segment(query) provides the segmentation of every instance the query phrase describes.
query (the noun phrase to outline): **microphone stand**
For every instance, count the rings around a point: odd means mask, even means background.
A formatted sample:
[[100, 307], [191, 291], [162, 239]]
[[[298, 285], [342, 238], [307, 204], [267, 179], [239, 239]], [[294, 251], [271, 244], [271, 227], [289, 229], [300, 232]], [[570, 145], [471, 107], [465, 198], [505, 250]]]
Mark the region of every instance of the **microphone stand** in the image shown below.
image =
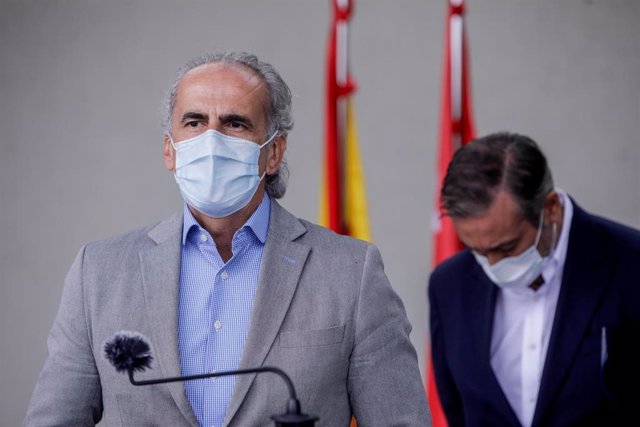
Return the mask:
[[289, 391], [290, 397], [287, 403], [286, 413], [281, 415], [275, 415], [271, 417], [274, 420], [276, 427], [311, 427], [315, 426], [315, 422], [318, 418], [301, 413], [300, 404], [296, 396], [295, 389], [292, 382], [286, 373], [278, 368], [265, 366], [265, 367], [215, 372], [195, 375], [144, 380], [139, 381], [134, 379], [134, 368], [127, 369], [130, 382], [136, 386], [140, 386], [151, 385], [208, 378], [256, 373], [269, 372], [279, 375], [285, 382]]

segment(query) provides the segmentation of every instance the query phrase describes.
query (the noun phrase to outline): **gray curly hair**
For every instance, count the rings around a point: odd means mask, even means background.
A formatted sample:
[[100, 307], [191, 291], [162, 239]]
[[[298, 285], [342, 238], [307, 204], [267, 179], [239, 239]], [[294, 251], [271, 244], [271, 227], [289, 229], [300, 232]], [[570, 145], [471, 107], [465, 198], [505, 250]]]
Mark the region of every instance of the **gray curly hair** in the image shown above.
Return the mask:
[[[179, 84], [183, 77], [191, 70], [205, 64], [220, 63], [241, 65], [252, 70], [262, 79], [266, 86], [268, 101], [265, 110], [267, 114], [267, 133], [265, 139], [277, 132], [281, 135], [286, 135], [293, 128], [292, 105], [291, 91], [276, 69], [270, 64], [259, 60], [255, 55], [243, 52], [229, 52], [227, 53], [209, 53], [191, 60], [178, 70], [176, 78], [165, 98], [163, 107], [162, 126], [165, 133], [169, 134], [171, 130], [171, 123]], [[279, 168], [275, 173], [266, 176], [265, 180], [266, 190], [270, 196], [277, 199], [285, 195], [289, 171], [284, 158]]]

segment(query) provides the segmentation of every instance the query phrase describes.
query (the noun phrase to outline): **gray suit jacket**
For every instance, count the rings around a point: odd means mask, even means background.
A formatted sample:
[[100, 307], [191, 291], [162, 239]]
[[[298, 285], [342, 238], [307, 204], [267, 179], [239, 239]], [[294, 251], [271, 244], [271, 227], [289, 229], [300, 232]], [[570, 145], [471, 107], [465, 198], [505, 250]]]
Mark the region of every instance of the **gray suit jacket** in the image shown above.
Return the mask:
[[[267, 242], [265, 246], [251, 321], [240, 367], [278, 366], [291, 376], [304, 412], [319, 417], [321, 426], [347, 426], [353, 412], [360, 427], [401, 425], [422, 426], [431, 424], [414, 348], [409, 341], [410, 328], [401, 301], [391, 288], [384, 273], [380, 254], [373, 245], [336, 234], [296, 218], [273, 201]], [[27, 426], [92, 426], [103, 416], [107, 426], [196, 426], [197, 422], [181, 383], [136, 387], [130, 384], [126, 374], [118, 373], [103, 356], [104, 343], [121, 330], [140, 332], [150, 340], [154, 359], [151, 370], [136, 375], [137, 380], [181, 375], [177, 337], [179, 268], [181, 252], [182, 214], [153, 226], [83, 247], [68, 274], [59, 311], [48, 339], [49, 355], [34, 391], [25, 422]], [[273, 374], [238, 376], [225, 420], [227, 426], [272, 426], [271, 415], [284, 413], [288, 394], [284, 382]]]

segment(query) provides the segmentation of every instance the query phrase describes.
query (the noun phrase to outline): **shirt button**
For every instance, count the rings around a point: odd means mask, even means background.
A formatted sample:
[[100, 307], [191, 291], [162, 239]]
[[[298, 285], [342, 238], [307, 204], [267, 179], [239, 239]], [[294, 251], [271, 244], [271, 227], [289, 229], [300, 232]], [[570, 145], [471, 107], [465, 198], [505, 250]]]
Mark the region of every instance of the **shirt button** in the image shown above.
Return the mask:
[[536, 344], [530, 344], [529, 347], [529, 349], [533, 351], [536, 350], [537, 347]]
[[217, 319], [214, 323], [214, 328], [217, 330], [221, 329], [222, 325], [222, 323], [218, 320]]
[[529, 403], [534, 403], [536, 399], [532, 397], [529, 399]]
[[207, 241], [207, 236], [205, 234], [201, 234], [200, 236], [200, 240], [203, 242]]
[[221, 276], [222, 279], [225, 280], [229, 277], [229, 275], [227, 271], [225, 270], [226, 271], [222, 271]]

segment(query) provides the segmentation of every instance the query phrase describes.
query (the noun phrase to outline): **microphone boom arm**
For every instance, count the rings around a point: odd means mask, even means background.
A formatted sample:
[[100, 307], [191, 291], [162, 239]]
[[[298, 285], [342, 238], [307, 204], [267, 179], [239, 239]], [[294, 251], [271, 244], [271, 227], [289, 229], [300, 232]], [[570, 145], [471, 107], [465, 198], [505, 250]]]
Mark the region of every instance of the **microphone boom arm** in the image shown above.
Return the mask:
[[252, 373], [269, 372], [279, 375], [285, 382], [289, 391], [290, 397], [293, 399], [297, 399], [294, 385], [286, 373], [280, 369], [275, 367], [265, 366], [265, 367], [246, 369], [242, 369], [231, 371], [224, 371], [193, 375], [187, 376], [162, 378], [138, 381], [134, 379], [134, 370], [129, 368], [128, 372], [130, 381], [133, 385], [139, 386], [159, 384], [172, 382], [192, 380], [226, 376], [248, 374]]

